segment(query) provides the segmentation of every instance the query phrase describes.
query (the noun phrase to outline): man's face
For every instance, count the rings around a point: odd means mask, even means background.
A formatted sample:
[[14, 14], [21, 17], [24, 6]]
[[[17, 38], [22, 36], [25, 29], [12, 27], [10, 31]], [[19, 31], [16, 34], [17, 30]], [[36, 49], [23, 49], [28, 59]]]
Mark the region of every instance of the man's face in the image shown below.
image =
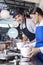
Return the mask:
[[24, 16], [25, 15], [19, 14], [15, 16], [15, 20], [20, 24], [24, 21]]
[[30, 14], [30, 16], [33, 22], [36, 24], [39, 22], [39, 17], [37, 12], [34, 14]]

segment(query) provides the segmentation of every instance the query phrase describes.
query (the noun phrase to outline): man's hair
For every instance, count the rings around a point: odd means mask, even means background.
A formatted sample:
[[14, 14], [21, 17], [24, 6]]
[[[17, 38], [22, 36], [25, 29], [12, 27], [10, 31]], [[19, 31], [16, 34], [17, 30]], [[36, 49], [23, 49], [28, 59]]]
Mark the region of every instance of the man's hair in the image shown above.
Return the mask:
[[43, 12], [41, 8], [37, 7], [36, 10], [36, 11], [39, 15], [43, 16]]

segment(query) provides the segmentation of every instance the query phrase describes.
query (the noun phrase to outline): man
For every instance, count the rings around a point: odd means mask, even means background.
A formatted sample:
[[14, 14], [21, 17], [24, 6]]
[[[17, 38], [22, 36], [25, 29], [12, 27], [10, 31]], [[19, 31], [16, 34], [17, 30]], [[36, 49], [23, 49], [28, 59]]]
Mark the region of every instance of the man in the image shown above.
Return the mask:
[[31, 21], [31, 19], [30, 18], [26, 18], [22, 12], [18, 10], [14, 10], [13, 17], [14, 19], [15, 17], [15, 19], [20, 25], [20, 27], [24, 35], [23, 36], [23, 40], [25, 40], [26, 41], [28, 37], [29, 41], [33, 41], [35, 38], [35, 23]]
[[35, 43], [32, 45], [36, 48], [32, 48], [32, 51], [30, 53], [30, 58], [36, 55], [43, 61], [43, 11], [39, 8], [37, 6], [35, 14], [32, 14], [30, 15], [32, 19], [32, 21], [36, 23], [37, 24], [36, 27], [36, 43]]

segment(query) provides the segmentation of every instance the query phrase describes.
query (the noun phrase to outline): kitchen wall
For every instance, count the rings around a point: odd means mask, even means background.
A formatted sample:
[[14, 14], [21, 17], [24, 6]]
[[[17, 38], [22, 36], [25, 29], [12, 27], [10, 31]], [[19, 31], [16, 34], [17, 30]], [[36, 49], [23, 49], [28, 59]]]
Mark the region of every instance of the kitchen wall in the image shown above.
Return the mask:
[[43, 11], [43, 0], [41, 0], [39, 4], [39, 6]]

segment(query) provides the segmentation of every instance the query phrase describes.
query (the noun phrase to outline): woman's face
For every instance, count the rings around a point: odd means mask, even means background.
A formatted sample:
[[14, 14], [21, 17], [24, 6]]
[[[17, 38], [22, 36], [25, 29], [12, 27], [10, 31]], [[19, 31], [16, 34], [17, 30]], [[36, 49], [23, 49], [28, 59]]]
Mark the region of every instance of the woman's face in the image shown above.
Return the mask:
[[24, 21], [24, 16], [25, 15], [19, 14], [15, 16], [15, 20], [20, 24]]
[[39, 23], [39, 17], [37, 12], [34, 14], [30, 14], [30, 16], [32, 20], [35, 24]]

